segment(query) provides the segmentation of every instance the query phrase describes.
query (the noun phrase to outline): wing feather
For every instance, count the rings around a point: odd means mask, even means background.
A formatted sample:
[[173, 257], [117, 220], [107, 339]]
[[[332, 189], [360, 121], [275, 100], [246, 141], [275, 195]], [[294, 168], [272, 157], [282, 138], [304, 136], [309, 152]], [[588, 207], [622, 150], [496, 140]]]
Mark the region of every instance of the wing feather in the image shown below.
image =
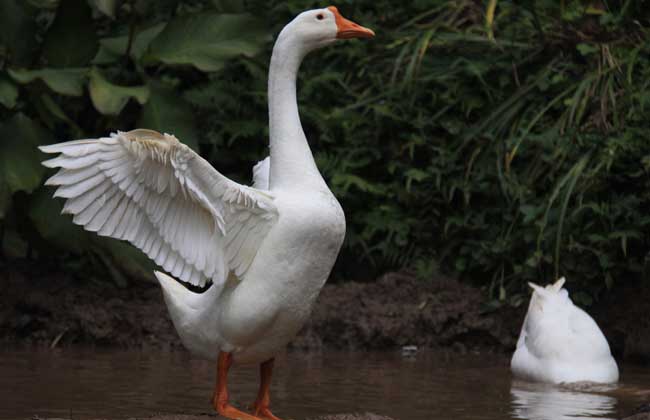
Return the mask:
[[[63, 212], [73, 214], [73, 222], [101, 235], [127, 240], [139, 248], [160, 266], [182, 281], [199, 286], [211, 282], [219, 286], [223, 285], [231, 271], [243, 281], [262, 242], [277, 219], [277, 212], [273, 197], [269, 192], [237, 184], [220, 174], [207, 162], [172, 136], [147, 130], [136, 130], [129, 132], [118, 132], [104, 138], [79, 140], [40, 147], [43, 152], [60, 154], [42, 163], [47, 167], [61, 169], [45, 183], [57, 187], [55, 196], [66, 198]], [[262, 165], [258, 164], [255, 169], [268, 181], [268, 160]]]
[[96, 166], [91, 166], [78, 169], [63, 169], [58, 173], [47, 180], [46, 185], [51, 185], [55, 186], [67, 184], [72, 184], [80, 182], [85, 180], [99, 173], [100, 172], [100, 168]]

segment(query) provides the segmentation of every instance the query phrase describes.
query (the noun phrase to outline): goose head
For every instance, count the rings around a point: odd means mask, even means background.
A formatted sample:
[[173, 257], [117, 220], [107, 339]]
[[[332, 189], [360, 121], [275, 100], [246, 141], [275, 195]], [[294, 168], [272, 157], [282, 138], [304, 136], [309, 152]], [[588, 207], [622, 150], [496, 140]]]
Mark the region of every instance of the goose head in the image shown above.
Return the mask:
[[371, 38], [375, 35], [372, 30], [359, 25], [345, 18], [341, 15], [336, 7], [332, 6], [326, 8], [310, 10], [304, 12], [300, 14], [282, 30], [278, 38], [290, 42], [296, 47], [301, 49], [303, 54], [329, 45], [341, 39], [362, 38]]

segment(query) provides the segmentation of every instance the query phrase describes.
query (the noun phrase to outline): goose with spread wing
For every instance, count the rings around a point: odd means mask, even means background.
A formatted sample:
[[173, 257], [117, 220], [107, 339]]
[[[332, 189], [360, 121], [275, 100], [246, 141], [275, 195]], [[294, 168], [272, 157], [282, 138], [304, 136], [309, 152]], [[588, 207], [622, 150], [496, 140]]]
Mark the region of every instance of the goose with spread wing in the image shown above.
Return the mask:
[[[241, 185], [226, 178], [200, 156], [173, 136], [144, 129], [114, 133], [107, 137], [73, 141], [41, 147], [42, 152], [60, 154], [43, 164], [48, 167], [61, 169], [46, 182], [58, 187], [54, 196], [65, 198], [64, 212], [73, 215], [73, 222], [100, 235], [126, 240], [140, 249], [168, 273], [156, 272], [171, 318], [185, 346], [195, 354], [217, 360], [217, 379], [212, 404], [220, 414], [231, 419], [277, 419], [269, 409], [269, 389], [274, 357], [295, 335], [307, 319], [313, 304], [328, 276], [342, 244], [345, 232], [344, 212], [317, 169], [300, 122], [296, 97], [296, 76], [301, 62], [308, 52], [332, 44], [338, 39], [373, 37], [373, 32], [342, 17], [335, 7], [305, 11], [285, 27], [278, 36], [271, 58], [268, 88], [270, 133], [270, 156], [254, 167], [254, 187]], [[251, 415], [234, 408], [228, 402], [227, 373], [233, 363], [259, 363], [261, 375], [260, 389]], [[210, 287], [202, 293], [194, 293], [181, 283]]]
[[565, 278], [560, 278], [556, 283], [543, 287], [530, 283], [533, 291], [529, 307], [511, 363], [513, 374], [518, 377], [535, 381], [553, 383], [589, 382], [608, 383], [617, 382], [619, 377], [618, 367], [611, 353], [608, 342], [593, 318], [580, 308], [575, 306], [564, 288]]

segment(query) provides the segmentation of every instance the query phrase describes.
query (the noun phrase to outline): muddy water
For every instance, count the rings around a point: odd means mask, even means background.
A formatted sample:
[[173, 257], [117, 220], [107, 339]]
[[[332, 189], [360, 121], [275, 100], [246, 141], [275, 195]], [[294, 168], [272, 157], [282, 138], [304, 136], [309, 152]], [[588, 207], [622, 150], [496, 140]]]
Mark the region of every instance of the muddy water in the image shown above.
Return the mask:
[[[403, 420], [529, 419], [534, 420], [616, 419], [650, 398], [650, 369], [631, 366], [622, 366], [622, 383], [615, 387], [581, 387], [565, 388], [513, 382], [507, 367], [508, 359], [482, 356], [458, 356], [454, 354], [424, 354], [408, 359], [392, 353], [334, 353], [312, 354], [290, 353], [278, 359], [272, 390], [274, 411], [282, 418], [299, 420], [329, 413], [369, 411]], [[183, 352], [127, 351], [65, 350], [35, 351], [0, 350], [0, 418], [59, 417], [69, 419], [105, 418], [116, 419], [160, 413], [195, 413], [210, 412], [209, 402], [215, 369], [211, 363], [193, 359]], [[240, 367], [232, 369], [231, 392], [236, 403], [242, 406], [254, 399], [257, 383], [256, 369]]]

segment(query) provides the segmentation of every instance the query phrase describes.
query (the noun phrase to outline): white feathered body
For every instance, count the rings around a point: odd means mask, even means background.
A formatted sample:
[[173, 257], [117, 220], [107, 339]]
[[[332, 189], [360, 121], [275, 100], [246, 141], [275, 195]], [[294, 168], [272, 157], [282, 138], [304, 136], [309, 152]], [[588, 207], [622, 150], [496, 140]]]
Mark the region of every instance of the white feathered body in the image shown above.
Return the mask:
[[618, 382], [618, 368], [606, 339], [596, 323], [587, 313], [573, 304], [566, 290], [562, 288], [563, 278], [558, 283], [543, 288], [533, 285], [535, 288], [511, 364], [513, 374], [518, 377], [535, 381], [554, 383], [565, 383], [586, 381], [604, 383]]
[[[207, 358], [216, 358], [219, 350], [233, 352], [235, 361], [239, 363], [255, 363], [267, 360], [280, 351], [294, 337], [310, 315], [315, 300], [328, 277], [343, 240], [345, 232], [345, 219], [342, 209], [329, 190], [278, 193], [275, 200], [280, 217], [263, 242], [253, 263], [246, 274], [246, 280], [241, 282], [233, 277], [227, 282], [221, 295], [217, 296], [209, 290], [202, 295], [191, 293], [172, 279], [161, 281], [171, 316], [185, 346], [193, 352]], [[178, 305], [185, 295], [201, 301], [196, 310], [190, 311]], [[214, 304], [205, 304], [204, 299], [214, 299]]]
[[[248, 328], [248, 321], [256, 326], [255, 343], [240, 352], [239, 360], [255, 359], [262, 353], [262, 361], [269, 358], [292, 339], [305, 322], [320, 291], [327, 279], [341, 247], [345, 233], [345, 220], [342, 209], [329, 190], [279, 193], [276, 200], [281, 215], [276, 226], [269, 234], [251, 269], [251, 284], [234, 290], [222, 315], [222, 331], [229, 336], [236, 337], [243, 347], [252, 344], [245, 341], [250, 337], [242, 332]], [[272, 265], [264, 264], [266, 260], [274, 261]], [[248, 287], [255, 288], [252, 293]], [[246, 308], [255, 308], [252, 312]]]

